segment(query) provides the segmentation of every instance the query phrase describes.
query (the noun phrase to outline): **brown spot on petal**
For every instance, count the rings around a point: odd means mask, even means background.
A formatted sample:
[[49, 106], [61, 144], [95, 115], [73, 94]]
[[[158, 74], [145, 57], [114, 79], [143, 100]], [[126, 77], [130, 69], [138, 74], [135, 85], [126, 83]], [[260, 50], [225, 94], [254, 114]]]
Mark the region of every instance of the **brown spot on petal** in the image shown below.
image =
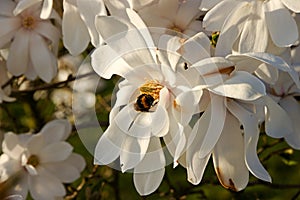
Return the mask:
[[178, 112], [180, 109], [180, 105], [178, 104], [177, 103], [175, 99], [173, 102], [173, 106]]
[[232, 190], [232, 191], [237, 192], [238, 190], [235, 186], [235, 185], [232, 179], [230, 177], [228, 181], [228, 182], [225, 180], [221, 171], [220, 168], [217, 167], [216, 170], [217, 176], [221, 184], [224, 188]]
[[228, 67], [223, 69], [221, 69], [218, 71], [222, 74], [228, 74], [228, 75], [233, 71], [235, 67], [233, 66]]

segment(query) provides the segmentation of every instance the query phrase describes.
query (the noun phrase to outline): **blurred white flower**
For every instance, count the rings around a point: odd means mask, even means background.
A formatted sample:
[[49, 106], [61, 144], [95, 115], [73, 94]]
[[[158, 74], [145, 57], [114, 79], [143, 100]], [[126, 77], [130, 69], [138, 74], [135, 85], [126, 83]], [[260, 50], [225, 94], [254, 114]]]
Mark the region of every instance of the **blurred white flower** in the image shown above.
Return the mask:
[[71, 129], [70, 123], [65, 120], [54, 120], [45, 125], [41, 131], [37, 134], [15, 134], [11, 132], [6, 134], [3, 143], [3, 153], [0, 157], [0, 180], [1, 182], [6, 180], [14, 174], [18, 173], [20, 177], [10, 192], [12, 194], [20, 194], [25, 200], [29, 191], [33, 199], [53, 199], [64, 196], [66, 193], [63, 183], [70, 183], [80, 177], [80, 172], [85, 168], [85, 162], [82, 156], [72, 152], [73, 148], [69, 143], [63, 141], [69, 136]]
[[40, 17], [42, 19], [48, 19], [50, 17], [52, 10], [53, 4], [53, 0], [19, 0], [16, 7], [13, 12], [15, 14], [13, 15], [18, 15], [22, 12], [35, 4], [39, 3], [43, 1], [42, 10], [41, 8]]
[[36, 4], [28, 8], [16, 16], [13, 15], [13, 10], [17, 4], [10, 0], [4, 0], [0, 2], [0, 11], [1, 19], [0, 24], [1, 28], [0, 37], [0, 48], [9, 48], [9, 54], [7, 60], [7, 70], [13, 75], [18, 76], [23, 74], [30, 79], [35, 79], [37, 75], [46, 82], [50, 82], [56, 74], [57, 68], [57, 61], [55, 55], [58, 49], [58, 44], [60, 36], [59, 28], [55, 26], [51, 23], [50, 19], [60, 20], [56, 12], [52, 11], [48, 20], [43, 20], [39, 17], [40, 5]]
[[95, 26], [95, 15], [106, 15], [106, 10], [104, 5], [103, 0], [64, 0], [63, 4], [64, 10], [62, 24], [63, 37], [63, 41], [65, 46], [69, 51], [73, 55], [77, 55], [83, 52], [87, 47], [90, 41], [96, 47], [102, 43], [102, 39], [97, 32]]
[[265, 52], [271, 40], [277, 47], [285, 47], [293, 45], [298, 40], [298, 31], [296, 22], [289, 11], [300, 13], [300, 2], [296, 2], [287, 0], [271, 0], [267, 1], [251, 0], [225, 0], [227, 1], [219, 0], [203, 0], [200, 9], [206, 11], [210, 9], [205, 16], [203, 22], [204, 28], [211, 31], [221, 31], [216, 48], [216, 55], [225, 56], [230, 53], [235, 44], [237, 47], [237, 51], [241, 53], [252, 52]]
[[10, 85], [6, 85], [3, 89], [2, 87], [5, 83], [6, 84], [9, 79], [8, 74], [6, 70], [6, 62], [0, 58], [0, 103], [2, 103], [4, 101], [10, 102], [15, 100], [14, 98], [10, 97], [9, 98], [10, 90], [11, 90]]

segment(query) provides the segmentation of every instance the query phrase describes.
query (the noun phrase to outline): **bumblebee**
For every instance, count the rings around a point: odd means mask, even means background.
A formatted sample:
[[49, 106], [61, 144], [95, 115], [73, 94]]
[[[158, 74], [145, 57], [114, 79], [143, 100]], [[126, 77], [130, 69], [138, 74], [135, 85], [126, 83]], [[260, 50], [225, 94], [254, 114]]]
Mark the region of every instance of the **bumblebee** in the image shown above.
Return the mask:
[[159, 99], [159, 93], [163, 86], [161, 85], [156, 81], [152, 81], [154, 80], [147, 82], [139, 88], [140, 92], [140, 94], [137, 98], [136, 103], [135, 101], [134, 107], [136, 111], [147, 112], [155, 105], [156, 105]]
[[147, 94], [142, 94], [138, 96], [135, 104], [134, 105], [135, 110], [137, 111], [146, 112], [150, 112], [148, 111], [152, 108], [151, 107], [155, 105], [155, 100], [151, 95]]

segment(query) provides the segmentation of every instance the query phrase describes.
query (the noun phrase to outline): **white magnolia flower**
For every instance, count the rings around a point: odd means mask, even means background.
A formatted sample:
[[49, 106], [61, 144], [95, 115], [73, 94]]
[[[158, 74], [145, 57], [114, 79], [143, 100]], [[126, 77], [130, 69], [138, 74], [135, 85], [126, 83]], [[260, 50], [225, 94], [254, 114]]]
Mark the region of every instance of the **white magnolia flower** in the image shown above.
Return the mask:
[[4, 101], [10, 102], [15, 100], [14, 98], [10, 97], [9, 98], [10, 90], [10, 86], [8, 85], [3, 88], [1, 87], [5, 84], [7, 84], [7, 82], [9, 79], [8, 74], [6, 70], [6, 62], [0, 58], [0, 103], [2, 103]]
[[[206, 99], [203, 95], [199, 103], [205, 105], [202, 109], [203, 113], [194, 126], [192, 132], [188, 138], [186, 157], [187, 172], [189, 181], [194, 184], [199, 184], [201, 180], [208, 161], [212, 154], [215, 170], [221, 183], [224, 187], [235, 191], [239, 191], [245, 188], [249, 179], [249, 171], [256, 177], [266, 181], [271, 181], [271, 178], [260, 162], [257, 156], [256, 149], [259, 136], [259, 120], [255, 112], [255, 105], [257, 100], [263, 97], [266, 93], [264, 84], [256, 77], [245, 71], [238, 71], [233, 62], [220, 58], [215, 57], [202, 60], [190, 67], [196, 68], [205, 82], [197, 86], [205, 90]], [[240, 128], [241, 124], [244, 128], [243, 132]]]
[[37, 75], [46, 82], [50, 82], [52, 78], [56, 75], [57, 65], [55, 54], [58, 48], [58, 44], [60, 36], [60, 30], [51, 23], [50, 19], [60, 20], [58, 16], [53, 10], [48, 20], [43, 20], [39, 17], [40, 7], [38, 4], [28, 8], [16, 16], [13, 15], [13, 10], [17, 4], [10, 0], [4, 0], [0, 2], [0, 11], [1, 19], [0, 24], [1, 28], [0, 37], [0, 48], [9, 48], [9, 54], [7, 60], [7, 70], [13, 75], [18, 76], [23, 74], [30, 79], [34, 79]]
[[33, 199], [53, 199], [64, 196], [66, 193], [65, 189], [62, 183], [70, 183], [80, 177], [80, 172], [85, 168], [85, 161], [81, 156], [75, 153], [72, 153], [73, 147], [68, 143], [64, 141], [70, 133], [71, 129], [70, 123], [64, 120], [54, 120], [45, 125], [39, 134], [15, 134], [11, 132], [6, 134], [3, 143], [3, 153], [0, 157], [0, 180], [1, 182], [6, 180], [13, 175], [18, 174], [20, 177], [17, 184], [9, 191], [13, 194], [20, 194], [25, 200], [29, 191]]
[[[168, 36], [162, 37], [159, 47], [155, 47], [148, 30], [136, 13], [131, 10], [126, 10], [132, 24], [116, 17], [103, 17], [99, 16], [96, 20], [96, 27], [108, 45], [98, 47], [92, 55], [92, 65], [94, 69], [101, 77], [110, 78], [114, 73], [124, 78], [119, 84], [116, 101], [110, 114], [110, 125], [100, 139], [95, 150], [95, 164], [110, 164], [120, 156], [120, 167], [123, 172], [133, 168], [134, 175], [134, 183], [137, 190], [141, 195], [146, 195], [155, 191], [163, 178], [166, 162], [165, 156], [159, 138], [163, 138], [172, 156], [176, 166], [183, 152], [185, 144], [185, 137], [184, 132], [188, 131], [188, 124], [196, 106], [188, 100], [187, 95], [180, 95], [181, 93], [190, 89], [197, 83], [198, 79], [193, 70], [186, 72], [177, 52], [193, 48], [198, 51], [199, 57], [208, 57], [209, 40], [202, 35], [180, 44], [181, 38]], [[193, 39], [205, 40], [208, 47], [195, 48], [191, 43]], [[170, 54], [167, 50], [173, 50]]]
[[221, 31], [216, 48], [216, 55], [220, 55], [224, 56], [230, 53], [235, 44], [237, 51], [241, 53], [252, 52], [265, 52], [268, 46], [272, 43], [279, 47], [285, 47], [293, 45], [296, 41], [298, 37], [298, 31], [296, 22], [289, 11], [300, 13], [300, 2], [287, 0], [270, 0], [266, 1], [256, 0], [203, 0], [200, 9], [205, 11], [210, 9], [205, 16], [203, 22], [205, 29], [212, 31]]
[[19, 0], [16, 7], [13, 12], [15, 14], [13, 15], [18, 15], [25, 10], [34, 5], [42, 2], [43, 1], [42, 10], [41, 8], [40, 17], [42, 19], [48, 19], [50, 17], [52, 10], [53, 4], [53, 0], [23, 0]]
[[63, 37], [63, 41], [65, 46], [69, 51], [73, 55], [77, 55], [83, 52], [87, 47], [90, 41], [96, 47], [102, 43], [102, 39], [97, 32], [95, 26], [95, 15], [106, 15], [106, 10], [104, 5], [103, 0], [63, 0], [63, 6], [64, 10], [62, 24]]

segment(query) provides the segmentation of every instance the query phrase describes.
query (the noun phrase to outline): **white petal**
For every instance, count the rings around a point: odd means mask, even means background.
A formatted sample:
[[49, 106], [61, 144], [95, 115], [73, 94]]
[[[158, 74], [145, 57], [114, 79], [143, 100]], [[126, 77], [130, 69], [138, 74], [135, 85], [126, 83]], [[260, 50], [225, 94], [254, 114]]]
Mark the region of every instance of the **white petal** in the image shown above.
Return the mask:
[[202, 145], [205, 134], [202, 134], [206, 132], [210, 122], [211, 117], [211, 113], [210, 110], [206, 110], [200, 118], [195, 124], [191, 133], [188, 138], [188, 141], [186, 149], [186, 157], [187, 178], [189, 182], [196, 185], [200, 183], [202, 179], [206, 166], [211, 155], [211, 153], [210, 153], [203, 158], [200, 158], [199, 154], [200, 146]]
[[47, 163], [43, 164], [43, 167], [62, 182], [65, 183], [71, 183], [80, 177], [80, 173], [75, 167], [64, 161], [63, 162], [51, 163]]
[[215, 55], [218, 56], [225, 56], [231, 53], [232, 52], [232, 48], [234, 43], [240, 34], [242, 30], [245, 20], [242, 20], [247, 18], [251, 9], [249, 9], [249, 5], [247, 1], [244, 1], [234, 8], [234, 11], [229, 14], [224, 23], [224, 25], [221, 30], [221, 34], [219, 36], [217, 44], [215, 50]]
[[35, 155], [36, 155], [42, 150], [45, 145], [45, 140], [43, 139], [45, 139], [43, 135], [39, 134], [34, 134], [36, 135], [32, 135], [27, 145], [29, 146], [27, 148], [30, 153], [30, 154]]
[[165, 171], [164, 167], [163, 169], [158, 170], [153, 172], [136, 174], [135, 172], [134, 177], [134, 184], [136, 189], [140, 195], [148, 195], [154, 192], [159, 186], [163, 178]]
[[228, 79], [222, 84], [210, 89], [211, 92], [227, 97], [244, 100], [247, 101], [251, 101], [259, 98], [265, 95], [266, 95], [266, 91], [265, 86], [259, 79], [252, 75], [247, 72], [239, 71], [237, 71]]
[[113, 122], [104, 133], [98, 142], [97, 145], [95, 149], [94, 158], [94, 164], [102, 165], [106, 165], [109, 164], [119, 157], [121, 150], [122, 143], [124, 142], [126, 136]]
[[265, 82], [273, 85], [277, 81], [279, 74], [278, 70], [276, 69], [273, 68], [275, 67], [265, 64], [266, 63], [262, 63], [254, 72], [256, 76]]
[[[10, 50], [7, 61], [7, 68], [9, 72], [16, 76], [18, 76], [22, 74], [26, 71], [28, 63], [29, 63], [29, 53], [30, 37], [30, 33], [26, 32], [25, 31], [21, 29], [15, 34], [14, 39], [11, 45]], [[16, 60], [15, 57], [19, 57]]]
[[[294, 44], [298, 38], [298, 32], [297, 25], [295, 21], [291, 15], [289, 11], [282, 6], [279, 6], [276, 1], [269, 1], [264, 4], [265, 6], [265, 11], [266, 21], [269, 31], [270, 35], [272, 39], [275, 44], [276, 45], [280, 47], [285, 47], [290, 46]], [[284, 35], [284, 37], [281, 36]]]
[[[95, 19], [95, 23], [97, 31], [98, 31], [105, 41], [112, 37], [113, 36], [117, 35], [118, 37], [119, 38], [124, 37], [126, 33], [129, 29], [128, 25], [127, 25], [116, 18], [111, 16], [110, 17], [106, 16], [101, 16], [97, 15]], [[104, 27], [106, 28], [103, 28]]]
[[77, 8], [73, 5], [69, 3], [67, 2], [69, 1], [64, 1], [64, 8], [62, 24], [63, 40], [63, 42], [65, 46], [69, 51], [72, 55], [77, 55], [84, 51], [87, 47], [88, 44], [90, 40], [90, 37], [87, 29], [85, 24], [81, 18]]
[[[220, 2], [212, 8], [204, 17], [203, 22], [203, 26], [206, 30], [213, 31], [220, 31], [230, 13], [234, 12], [238, 9], [236, 7], [242, 2], [237, 1], [227, 0], [220, 1], [221, 0], [209, 0], [209, 3], [210, 4], [214, 4], [218, 3], [215, 1], [219, 1]], [[205, 11], [208, 7], [212, 7], [212, 5], [204, 5], [204, 4], [208, 3], [208, 1], [204, 2], [203, 0], [200, 9], [201, 9]]]
[[124, 172], [137, 166], [141, 161], [144, 157], [148, 148], [149, 142], [150, 142], [150, 138], [136, 138], [129, 136], [127, 136], [124, 141], [121, 147], [120, 160], [120, 164], [122, 172]]
[[36, 34], [31, 34], [30, 41], [30, 58], [34, 68], [39, 77], [46, 82], [50, 82], [53, 79], [57, 72], [57, 65], [56, 58], [51, 51], [50, 51], [46, 42], [42, 37]]
[[163, 149], [159, 138], [157, 137], [152, 137], [149, 143], [149, 145], [146, 153], [142, 161], [134, 168], [134, 172], [135, 174], [144, 173], [150, 173], [154, 171], [163, 169], [165, 167], [166, 163], [166, 162]]
[[96, 73], [97, 73], [102, 77], [108, 79], [110, 79], [113, 74], [116, 74], [122, 76], [131, 70], [132, 70], [132, 68], [121, 56], [121, 55], [114, 51], [110, 46], [106, 45], [98, 47], [92, 54], [91, 57], [91, 62], [92, 66]]
[[102, 15], [106, 15], [106, 11], [103, 0], [79, 0], [78, 2], [77, 0], [77, 5], [80, 12], [81, 18], [85, 21], [85, 25], [87, 26], [91, 39], [92, 44], [96, 47], [97, 46], [101, 44], [103, 42], [101, 37], [99, 37], [99, 35], [96, 29], [95, 24], [95, 16], [99, 14]]
[[272, 66], [282, 71], [287, 72], [288, 72], [298, 87], [300, 87], [299, 78], [297, 72], [282, 59], [281, 57], [273, 55], [268, 53], [260, 52], [249, 52], [251, 53], [247, 53], [239, 55], [231, 55], [227, 56], [228, 59], [233, 61], [236, 62], [244, 60], [246, 56], [247, 58], [253, 59], [254, 63], [253, 68], [255, 68], [259, 66], [255, 60], [260, 61], [267, 64]]
[[221, 0], [202, 0], [201, 4], [199, 8], [200, 10], [205, 11], [209, 10], [215, 6], [217, 4], [221, 2]]
[[192, 117], [198, 110], [198, 105], [203, 92], [202, 90], [189, 90], [191, 91], [184, 92], [178, 95], [174, 101], [173, 106], [174, 115], [178, 122], [179, 122], [184, 126], [188, 125], [188, 124], [192, 118]]
[[177, 52], [181, 54], [184, 59], [188, 62], [192, 64], [196, 63], [198, 61], [202, 60], [202, 59], [210, 57], [210, 42], [207, 36], [202, 32], [201, 32], [186, 40], [183, 44], [177, 51]]
[[24, 11], [26, 9], [43, 0], [21, 0], [23, 1], [19, 1], [13, 12], [14, 15], [17, 15]]
[[3, 38], [4, 36], [14, 32], [18, 29], [19, 29], [21, 25], [20, 20], [21, 19], [15, 18], [1, 18], [0, 21], [0, 23], [3, 28], [0, 29], [0, 38]]
[[66, 193], [65, 189], [63, 185], [59, 180], [59, 179], [52, 175], [43, 168], [41, 166], [39, 169], [38, 176], [29, 176], [29, 181], [28, 181], [30, 193], [33, 198], [36, 199], [43, 199], [48, 200], [52, 199], [57, 196], [64, 196]]
[[52, 162], [56, 162], [61, 161], [67, 159], [70, 155], [73, 149], [73, 148], [69, 143], [65, 142], [58, 142], [56, 143], [50, 144], [40, 151], [39, 156], [41, 164], [42, 163]]
[[280, 138], [293, 134], [293, 125], [290, 119], [290, 118], [284, 110], [272, 99], [268, 96], [265, 96], [264, 98], [266, 106], [266, 109], [265, 130], [267, 134], [268, 135], [275, 138]]
[[296, 149], [300, 149], [300, 125], [299, 121], [300, 117], [300, 107], [299, 102], [292, 97], [291, 95], [280, 100], [279, 104], [281, 105], [281, 106], [286, 112], [292, 121], [293, 126], [293, 130], [294, 130], [292, 134], [289, 134], [285, 136], [285, 139], [289, 145]]
[[287, 8], [296, 13], [299, 13], [300, 11], [300, 6], [299, 2], [298, 2], [295, 0], [281, 0], [281, 1]]
[[239, 47], [238, 49], [240, 53], [255, 52], [265, 52], [266, 49], [268, 44], [268, 38], [269, 36], [264, 17], [264, 13], [262, 7], [262, 3], [264, 2], [257, 2], [252, 4], [251, 9], [251, 13], [245, 23], [241, 34], [239, 43]]
[[53, 1], [54, 0], [44, 0], [43, 3], [42, 12], [41, 10], [40, 18], [43, 19], [48, 19], [52, 11]]
[[233, 101], [228, 101], [227, 106], [227, 107], [232, 114], [241, 122], [244, 128], [244, 141], [245, 149], [244, 147], [245, 155], [245, 161], [248, 168], [251, 173], [258, 178], [263, 180], [266, 181], [271, 182], [271, 178], [270, 176], [259, 160], [256, 149], [259, 137], [258, 119], [256, 117], [253, 113], [251, 113]]
[[[211, 98], [210, 110], [204, 111], [207, 112], [211, 112], [210, 120], [208, 126], [207, 131], [204, 132], [205, 136], [204, 135], [203, 141], [200, 147], [199, 154], [200, 158], [203, 158], [207, 156], [212, 151], [220, 136], [224, 126], [226, 113], [225, 100], [227, 100], [223, 97], [215, 95], [214, 94]], [[201, 131], [202, 127], [199, 127], [199, 131], [203, 132]]]
[[232, 114], [227, 113], [226, 118], [225, 124], [221, 135], [214, 149], [213, 153], [213, 157], [214, 167], [217, 174], [219, 180], [224, 187], [230, 189], [234, 191], [240, 191], [246, 187], [249, 179], [249, 175], [248, 170], [245, 164], [244, 158], [244, 154], [243, 150], [244, 150], [243, 138], [240, 132], [238, 120], [231, 115]]
[[83, 170], [86, 166], [86, 162], [84, 158], [79, 154], [75, 153], [72, 153], [64, 162], [68, 163], [75, 167], [76, 167], [76, 168], [79, 172], [83, 171]]
[[71, 132], [71, 125], [69, 121], [61, 119], [57, 120], [54, 120], [49, 122], [44, 126], [40, 132], [44, 137], [47, 144], [49, 144], [65, 140], [69, 135]]
[[10, 157], [16, 160], [19, 160], [22, 153], [23, 151], [24, 153], [24, 147], [22, 147], [19, 143], [19, 139], [17, 135], [11, 132], [9, 132], [5, 134], [4, 139], [2, 145], [2, 151]]

